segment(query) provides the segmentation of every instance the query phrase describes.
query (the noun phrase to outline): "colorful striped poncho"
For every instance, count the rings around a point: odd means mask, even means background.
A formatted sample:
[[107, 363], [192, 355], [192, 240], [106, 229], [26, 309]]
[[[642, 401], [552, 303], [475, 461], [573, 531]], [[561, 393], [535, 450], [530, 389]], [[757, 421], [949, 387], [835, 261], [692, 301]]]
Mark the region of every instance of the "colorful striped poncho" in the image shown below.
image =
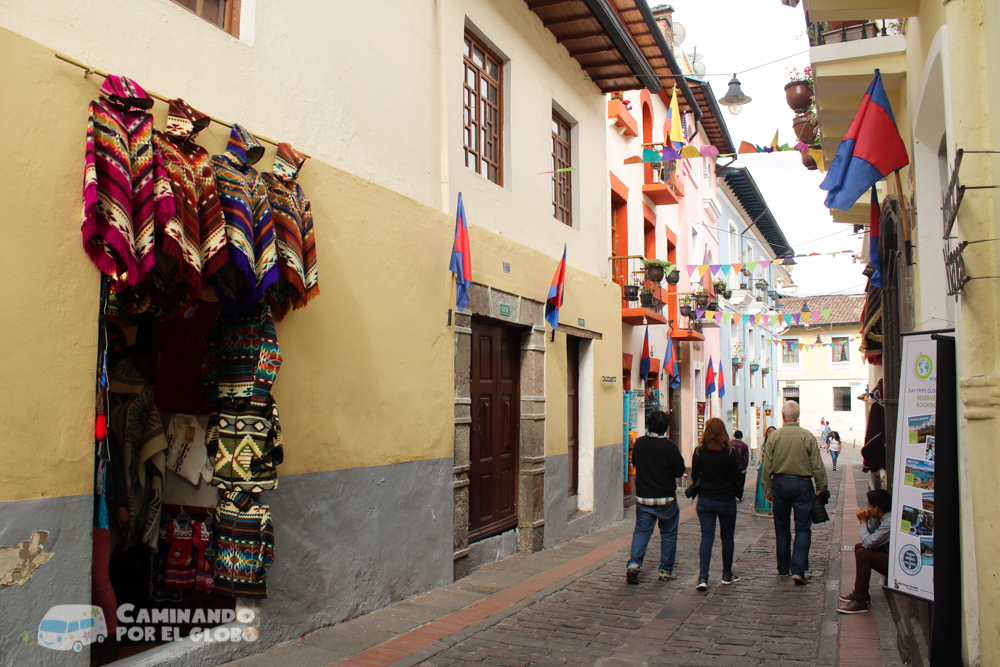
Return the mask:
[[233, 125], [226, 153], [212, 157], [211, 163], [225, 219], [230, 263], [215, 274], [216, 291], [225, 309], [233, 313], [238, 307], [258, 303], [264, 298], [266, 290], [278, 280], [279, 274], [271, 210], [263, 180], [258, 172], [251, 166], [263, 156], [264, 148], [240, 125]]
[[220, 204], [209, 153], [195, 143], [196, 136], [211, 123], [210, 117], [194, 109], [180, 98], [170, 101], [166, 131], [156, 133], [170, 180], [174, 197], [174, 214], [163, 226], [162, 250], [177, 261], [177, 265], [164, 272], [168, 283], [178, 275], [190, 288], [190, 293], [200, 297], [202, 282], [227, 262], [225, 221]]
[[256, 503], [247, 492], [231, 492], [225, 494], [218, 504], [216, 511], [216, 528], [213, 533], [215, 559], [214, 564], [214, 593], [223, 595], [246, 598], [267, 598], [266, 575], [275, 558], [273, 527], [268, 506]]
[[268, 304], [261, 304], [237, 316], [220, 315], [210, 335], [208, 345], [203, 356], [203, 376], [207, 405], [215, 405], [218, 399], [246, 399], [259, 408], [268, 404], [272, 387], [282, 361], [273, 319]]
[[281, 277], [268, 293], [276, 318], [280, 321], [293, 306], [297, 309], [303, 307], [319, 293], [316, 251], [311, 204], [300, 186], [295, 180], [306, 158], [286, 143], [280, 143], [271, 173], [262, 175], [266, 185], [274, 221]]
[[153, 117], [147, 112], [154, 102], [137, 83], [119, 75], [109, 75], [100, 90], [100, 98], [90, 103], [86, 146], [82, 232], [84, 249], [98, 268], [107, 275], [118, 274], [121, 280], [130, 284], [137, 284], [154, 264], [155, 225], [163, 224], [174, 215], [174, 202], [170, 184], [153, 131]]

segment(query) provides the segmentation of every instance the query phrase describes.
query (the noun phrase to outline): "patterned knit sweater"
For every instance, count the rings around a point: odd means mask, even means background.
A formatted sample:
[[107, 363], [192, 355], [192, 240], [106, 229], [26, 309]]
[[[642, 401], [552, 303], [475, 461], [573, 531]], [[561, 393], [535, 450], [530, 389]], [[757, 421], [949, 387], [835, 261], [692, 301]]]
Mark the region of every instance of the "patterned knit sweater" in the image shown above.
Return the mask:
[[281, 143], [278, 147], [272, 173], [262, 175], [266, 185], [274, 221], [281, 277], [269, 292], [268, 297], [276, 318], [280, 321], [293, 306], [297, 309], [303, 307], [319, 292], [315, 242], [311, 204], [300, 186], [295, 180], [306, 158], [286, 143]]
[[216, 273], [216, 290], [223, 305], [229, 312], [235, 312], [236, 308], [260, 302], [268, 288], [278, 280], [279, 272], [271, 211], [264, 182], [260, 175], [252, 166], [264, 153], [263, 147], [241, 126], [233, 125], [226, 153], [212, 157], [211, 162], [225, 219], [229, 258], [232, 263]]
[[216, 512], [216, 527], [213, 533], [215, 545], [214, 582], [214, 593], [235, 597], [263, 599], [267, 597], [266, 575], [274, 560], [274, 544], [273, 529], [268, 506], [255, 503], [247, 492], [230, 492], [220, 499]]
[[176, 271], [195, 296], [200, 296], [202, 282], [227, 262], [225, 223], [210, 162], [211, 157], [207, 151], [194, 143], [197, 135], [210, 124], [211, 118], [192, 108], [184, 100], [177, 99], [170, 101], [166, 131], [156, 133], [170, 180], [174, 197], [174, 214], [163, 227], [162, 249], [177, 261]]
[[218, 399], [249, 399], [254, 406], [263, 407], [268, 404], [272, 387], [281, 364], [282, 358], [269, 305], [264, 304], [253, 308], [238, 316], [220, 316], [213, 329], [203, 357], [203, 377], [207, 405], [215, 405]]
[[90, 103], [86, 146], [82, 232], [84, 249], [98, 268], [108, 275], [119, 274], [120, 279], [130, 284], [138, 283], [154, 264], [154, 225], [163, 224], [174, 215], [174, 201], [169, 181], [153, 131], [153, 116], [147, 112], [154, 102], [137, 83], [119, 75], [109, 75], [100, 90], [100, 98]]

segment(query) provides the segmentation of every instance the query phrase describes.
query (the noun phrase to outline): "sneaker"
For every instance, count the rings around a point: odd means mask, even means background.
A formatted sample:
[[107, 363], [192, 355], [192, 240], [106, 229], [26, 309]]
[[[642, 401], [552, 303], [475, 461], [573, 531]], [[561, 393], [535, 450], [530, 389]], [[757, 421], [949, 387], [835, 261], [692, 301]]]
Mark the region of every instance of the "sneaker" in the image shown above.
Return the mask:
[[733, 574], [731, 574], [727, 577], [724, 575], [721, 581], [722, 585], [730, 585], [738, 582], [742, 579], [738, 576]]
[[707, 577], [700, 577], [695, 589], [703, 591], [708, 589], [708, 581]]
[[853, 600], [838, 606], [838, 612], [844, 614], [849, 614], [866, 613], [868, 610], [868, 602], [857, 600]]
[[626, 573], [626, 577], [627, 583], [635, 585], [638, 584], [639, 574], [640, 570], [638, 566], [634, 565], [630, 565], [627, 569]]
[[780, 572], [779, 571], [778, 576], [782, 578], [787, 578], [791, 576], [791, 572]]
[[839, 602], [849, 602], [856, 601], [869, 602], [868, 596], [862, 597], [852, 591], [851, 593], [844, 595], [839, 596]]
[[805, 585], [809, 583], [805, 576], [802, 574], [793, 574], [792, 577], [793, 580], [796, 585]]
[[677, 576], [671, 571], [659, 570], [659, 580], [664, 581], [677, 579]]

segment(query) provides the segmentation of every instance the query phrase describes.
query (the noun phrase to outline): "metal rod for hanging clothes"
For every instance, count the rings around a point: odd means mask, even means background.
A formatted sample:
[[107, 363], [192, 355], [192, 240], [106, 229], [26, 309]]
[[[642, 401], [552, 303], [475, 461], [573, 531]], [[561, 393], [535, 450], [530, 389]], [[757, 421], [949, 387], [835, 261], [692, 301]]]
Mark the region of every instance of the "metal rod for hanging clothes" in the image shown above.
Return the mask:
[[[108, 72], [95, 68], [69, 56], [55, 51], [55, 57], [58, 59], [83, 69], [85, 78], [91, 74], [95, 74], [105, 78], [109, 76]], [[171, 102], [170, 98], [145, 88], [145, 92], [151, 97], [169, 104]], [[279, 142], [265, 136], [255, 133], [251, 133], [255, 138], [275, 146], [279, 146]], [[231, 128], [234, 124], [210, 115], [212, 121], [221, 125]], [[310, 159], [312, 156], [300, 151], [297, 151], [303, 156]]]

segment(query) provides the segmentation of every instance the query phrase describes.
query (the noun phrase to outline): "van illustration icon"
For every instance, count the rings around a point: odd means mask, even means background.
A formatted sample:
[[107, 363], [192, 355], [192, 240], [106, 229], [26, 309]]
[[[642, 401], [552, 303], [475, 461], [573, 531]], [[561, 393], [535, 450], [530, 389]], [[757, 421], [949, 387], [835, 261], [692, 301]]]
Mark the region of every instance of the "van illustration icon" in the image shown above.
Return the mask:
[[87, 645], [96, 642], [103, 642], [108, 634], [106, 621], [100, 607], [89, 605], [58, 605], [49, 609], [40, 623], [37, 640], [39, 645], [54, 650], [72, 650], [79, 652]]

